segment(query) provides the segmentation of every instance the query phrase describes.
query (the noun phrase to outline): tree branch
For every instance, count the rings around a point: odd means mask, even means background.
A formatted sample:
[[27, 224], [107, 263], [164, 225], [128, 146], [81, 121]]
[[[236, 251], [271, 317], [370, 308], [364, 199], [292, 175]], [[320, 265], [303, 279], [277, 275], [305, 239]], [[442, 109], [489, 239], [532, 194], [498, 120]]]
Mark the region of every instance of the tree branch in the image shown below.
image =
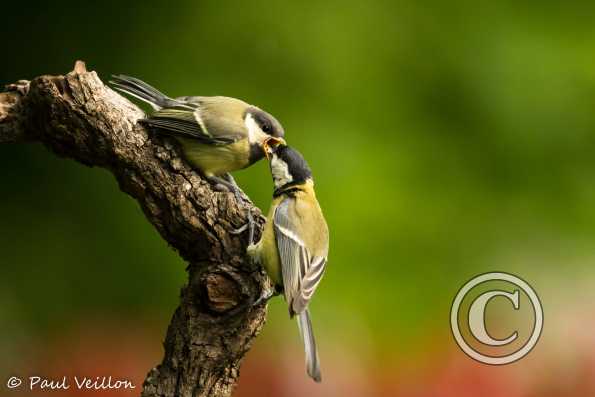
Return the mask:
[[165, 355], [162, 363], [148, 373], [141, 396], [230, 396], [237, 381], [241, 360], [264, 324], [266, 307], [252, 308], [250, 304], [265, 290], [270, 288], [270, 283], [260, 268], [251, 265], [245, 254], [246, 235], [238, 236], [229, 233], [245, 223], [245, 207], [250, 206], [254, 214], [261, 214], [244, 195], [244, 203], [237, 203], [233, 194], [216, 192], [183, 159], [175, 142], [148, 132], [136, 121], [145, 115], [139, 108], [103, 84], [95, 72], [87, 72], [84, 63], [78, 61], [73, 71], [64, 76], [40, 76], [30, 82], [20, 81], [7, 87], [7, 92], [0, 93], [0, 143], [40, 142], [57, 155], [70, 158], [88, 166], [98, 166], [110, 170], [118, 181], [121, 190], [138, 201], [146, 217], [166, 240], [188, 263], [188, 284], [182, 288], [180, 305], [173, 315], [164, 345]]

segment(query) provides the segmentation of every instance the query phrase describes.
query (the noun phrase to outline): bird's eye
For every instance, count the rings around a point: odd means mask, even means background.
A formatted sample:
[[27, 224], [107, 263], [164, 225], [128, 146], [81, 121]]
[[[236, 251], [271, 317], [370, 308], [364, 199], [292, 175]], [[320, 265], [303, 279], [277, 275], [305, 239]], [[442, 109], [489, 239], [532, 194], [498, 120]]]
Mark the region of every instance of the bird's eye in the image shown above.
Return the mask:
[[268, 133], [271, 131], [271, 125], [267, 123], [263, 123], [262, 127], [261, 128], [263, 132]]

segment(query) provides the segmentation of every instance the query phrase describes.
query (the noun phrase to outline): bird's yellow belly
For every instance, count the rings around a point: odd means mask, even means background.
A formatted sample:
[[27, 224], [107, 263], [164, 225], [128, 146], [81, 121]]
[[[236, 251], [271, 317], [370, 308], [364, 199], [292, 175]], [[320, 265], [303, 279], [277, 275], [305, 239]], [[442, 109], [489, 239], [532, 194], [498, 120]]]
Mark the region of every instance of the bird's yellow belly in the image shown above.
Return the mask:
[[[275, 234], [273, 228], [272, 214], [270, 214], [266, 223], [260, 243], [261, 244], [260, 251], [260, 260], [267, 273], [276, 286], [282, 287], [283, 285], [282, 269]], [[275, 210], [273, 205], [271, 212]]]
[[249, 164], [249, 152], [247, 140], [242, 140], [232, 144], [219, 146], [197, 143], [196, 141], [183, 138], [178, 138], [183, 147], [185, 156], [192, 166], [196, 168], [206, 175], [220, 175], [247, 167]]

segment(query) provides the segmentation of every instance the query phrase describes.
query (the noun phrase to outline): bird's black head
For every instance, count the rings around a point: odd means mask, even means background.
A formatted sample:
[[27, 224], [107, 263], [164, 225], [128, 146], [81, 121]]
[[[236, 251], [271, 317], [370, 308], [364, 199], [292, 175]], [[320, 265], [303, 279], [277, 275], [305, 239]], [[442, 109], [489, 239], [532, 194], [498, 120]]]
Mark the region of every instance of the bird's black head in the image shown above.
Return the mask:
[[301, 184], [312, 178], [312, 173], [310, 168], [304, 158], [297, 150], [285, 145], [278, 145], [275, 149], [271, 156], [270, 165], [272, 175], [275, 187], [277, 190], [284, 187]]
[[248, 138], [250, 145], [250, 153], [249, 162], [251, 164], [263, 158], [267, 153], [267, 144], [274, 144], [277, 137], [277, 143], [284, 143], [284, 130], [280, 123], [270, 114], [254, 106], [249, 106], [244, 115], [244, 121], [248, 134]]
[[285, 134], [282, 126], [278, 120], [268, 113], [262, 110], [255, 107], [250, 107], [247, 112], [252, 118], [256, 124], [264, 134], [279, 138], [283, 138]]

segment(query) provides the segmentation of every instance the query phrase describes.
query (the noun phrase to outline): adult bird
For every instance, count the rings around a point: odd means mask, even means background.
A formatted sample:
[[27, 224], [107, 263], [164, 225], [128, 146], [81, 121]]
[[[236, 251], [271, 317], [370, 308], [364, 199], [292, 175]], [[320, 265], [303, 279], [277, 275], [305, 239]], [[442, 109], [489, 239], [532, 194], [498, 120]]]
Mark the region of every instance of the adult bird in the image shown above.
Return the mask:
[[[320, 364], [308, 307], [310, 301], [324, 273], [328, 257], [329, 243], [329, 235], [328, 228], [315, 194], [311, 170], [299, 152], [285, 145], [271, 147], [270, 167], [275, 187], [272, 202], [261, 239], [258, 243], [249, 245], [248, 254], [258, 263], [262, 264], [278, 291], [282, 291], [289, 308], [290, 317], [296, 316], [304, 344], [306, 359], [306, 367], [308, 375], [317, 382], [321, 381]], [[270, 298], [265, 296], [258, 301]]]
[[[191, 165], [198, 170], [219, 190], [227, 190], [234, 193], [241, 203], [240, 190], [230, 173], [248, 167], [265, 156], [269, 145], [274, 146], [285, 143], [283, 127], [273, 116], [257, 107], [235, 98], [220, 96], [187, 96], [172, 98], [165, 95], [155, 88], [139, 79], [124, 75], [114, 75], [110, 82], [114, 88], [148, 103], [154, 110], [148, 117], [138, 121], [161, 133], [175, 137], [181, 144], [185, 156]], [[249, 210], [248, 219], [250, 227], [250, 242], [254, 231], [253, 220]]]

